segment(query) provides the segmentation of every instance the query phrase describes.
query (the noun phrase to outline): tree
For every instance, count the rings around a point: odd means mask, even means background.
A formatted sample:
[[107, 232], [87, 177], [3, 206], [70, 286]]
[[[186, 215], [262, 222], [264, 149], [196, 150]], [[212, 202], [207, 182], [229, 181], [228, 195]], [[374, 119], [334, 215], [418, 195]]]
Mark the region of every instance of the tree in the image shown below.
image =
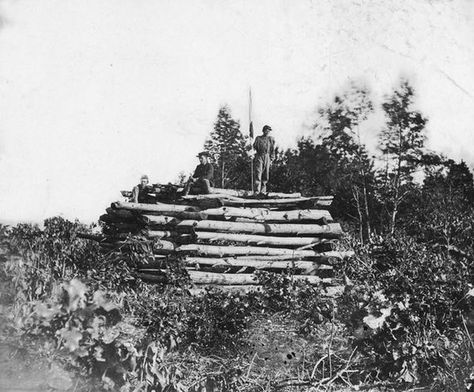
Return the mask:
[[373, 111], [373, 105], [368, 89], [353, 82], [348, 90], [340, 95], [336, 95], [331, 103], [319, 109], [319, 119], [313, 127], [321, 132], [321, 145], [330, 156], [328, 168], [330, 188], [336, 192], [336, 204], [339, 198], [340, 206], [346, 209], [344, 214], [349, 214], [352, 206], [356, 214], [355, 218], [358, 222], [360, 239], [364, 241], [371, 237], [371, 216], [370, 209], [374, 179], [373, 162], [360, 138], [359, 126]]
[[428, 174], [424, 181], [420, 197], [417, 203], [413, 205], [412, 217], [409, 221], [407, 227], [409, 234], [415, 236], [424, 242], [441, 246], [449, 250], [457, 250], [464, 254], [472, 254], [474, 242], [474, 207], [473, 203], [474, 191], [474, 184], [473, 175], [463, 161], [457, 163], [450, 159], [443, 161], [443, 167]]
[[414, 90], [407, 80], [402, 80], [399, 87], [394, 91], [392, 95], [388, 96], [382, 106], [387, 119], [386, 126], [379, 135], [379, 148], [383, 155], [384, 168], [378, 172], [381, 183], [381, 200], [388, 215], [390, 234], [394, 233], [398, 214], [402, 203], [414, 188], [413, 175], [418, 168], [423, 163], [424, 147], [426, 137], [424, 132], [427, 119], [418, 111], [413, 108], [415, 95]]
[[246, 147], [247, 141], [240, 131], [240, 123], [232, 118], [229, 107], [225, 105], [220, 108], [217, 117], [214, 127], [204, 145], [204, 150], [209, 152], [214, 158], [217, 165], [215, 173], [215, 181], [217, 186], [223, 188], [229, 187], [236, 188], [246, 188], [250, 182], [249, 173], [249, 168], [250, 162], [246, 153]]

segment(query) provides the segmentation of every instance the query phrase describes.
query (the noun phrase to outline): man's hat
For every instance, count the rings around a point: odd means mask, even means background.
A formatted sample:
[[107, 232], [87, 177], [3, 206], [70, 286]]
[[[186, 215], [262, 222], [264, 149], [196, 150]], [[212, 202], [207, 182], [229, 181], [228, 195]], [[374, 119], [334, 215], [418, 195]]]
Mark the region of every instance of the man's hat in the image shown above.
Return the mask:
[[262, 132], [267, 131], [265, 130], [269, 131], [272, 131], [272, 129], [269, 125], [265, 125], [262, 130]]
[[209, 152], [205, 151], [201, 152], [196, 156], [198, 157], [205, 156], [209, 158], [210, 158], [210, 156]]
[[143, 180], [144, 179], [149, 180], [148, 176], [146, 175], [142, 175], [140, 179]]

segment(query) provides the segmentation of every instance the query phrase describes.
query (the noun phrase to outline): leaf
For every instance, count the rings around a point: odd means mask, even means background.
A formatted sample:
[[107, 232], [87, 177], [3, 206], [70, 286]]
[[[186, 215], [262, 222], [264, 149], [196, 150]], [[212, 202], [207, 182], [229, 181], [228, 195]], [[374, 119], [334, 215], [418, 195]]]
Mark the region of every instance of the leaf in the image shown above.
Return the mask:
[[79, 347], [79, 342], [82, 338], [82, 334], [77, 327], [73, 327], [71, 330], [64, 328], [59, 331], [58, 330], [59, 334], [60, 335], [64, 342], [64, 347], [68, 349], [68, 350], [72, 352], [76, 351]]
[[109, 328], [105, 330], [102, 337], [102, 341], [106, 344], [110, 344], [111, 343], [120, 335], [120, 331], [117, 329], [113, 328]]
[[35, 311], [38, 316], [48, 322], [52, 320], [60, 310], [58, 306], [53, 307], [49, 307], [47, 304], [43, 303], [37, 303], [35, 307]]
[[377, 329], [382, 327], [387, 317], [391, 315], [392, 307], [388, 307], [390, 308], [381, 309], [380, 312], [382, 313], [381, 316], [377, 317], [371, 314], [363, 318], [363, 322], [370, 328], [373, 329]]
[[415, 372], [409, 370], [406, 362], [405, 360], [402, 366], [402, 370], [398, 380], [401, 381], [412, 384], [416, 382], [417, 382], [418, 378]]
[[103, 353], [104, 351], [102, 347], [98, 346], [94, 348], [94, 352], [93, 355], [96, 360], [100, 362], [105, 362], [105, 358], [103, 357]]

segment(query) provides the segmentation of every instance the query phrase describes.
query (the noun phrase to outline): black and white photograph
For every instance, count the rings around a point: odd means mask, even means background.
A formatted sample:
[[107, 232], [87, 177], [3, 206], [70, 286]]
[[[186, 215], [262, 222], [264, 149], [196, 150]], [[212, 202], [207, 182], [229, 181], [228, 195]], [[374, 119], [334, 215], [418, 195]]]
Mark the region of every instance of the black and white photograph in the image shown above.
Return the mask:
[[474, 392], [474, 0], [0, 0], [0, 392]]

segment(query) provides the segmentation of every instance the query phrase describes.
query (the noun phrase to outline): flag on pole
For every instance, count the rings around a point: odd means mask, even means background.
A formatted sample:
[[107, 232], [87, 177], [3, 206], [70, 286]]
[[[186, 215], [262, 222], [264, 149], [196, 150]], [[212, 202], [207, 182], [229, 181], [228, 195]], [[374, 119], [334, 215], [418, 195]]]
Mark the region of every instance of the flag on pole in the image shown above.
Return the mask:
[[[250, 149], [252, 149], [254, 133], [253, 127], [252, 116], [252, 99], [251, 88], [249, 88], [249, 131], [250, 145]], [[251, 176], [250, 180], [251, 182], [251, 189], [252, 195], [254, 192], [254, 174], [253, 165], [254, 161], [253, 160], [253, 156], [251, 154], [250, 166]]]
[[254, 135], [253, 125], [252, 118], [252, 99], [251, 88], [249, 88], [249, 136], [251, 140], [253, 139]]

